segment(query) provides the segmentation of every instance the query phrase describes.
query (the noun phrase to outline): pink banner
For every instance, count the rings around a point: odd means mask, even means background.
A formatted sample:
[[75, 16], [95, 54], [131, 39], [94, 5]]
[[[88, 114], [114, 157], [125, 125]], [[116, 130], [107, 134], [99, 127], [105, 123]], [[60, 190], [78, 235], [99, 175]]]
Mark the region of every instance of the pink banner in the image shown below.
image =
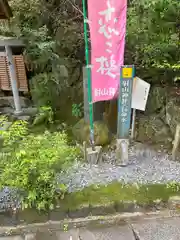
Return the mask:
[[88, 0], [88, 18], [90, 27], [91, 45], [91, 62], [92, 68], [91, 72], [92, 82], [92, 94], [93, 102], [103, 101], [106, 100], [110, 100], [117, 97], [119, 83], [120, 81], [120, 66], [122, 66], [124, 62], [124, 49], [125, 45], [126, 23], [127, 0]]

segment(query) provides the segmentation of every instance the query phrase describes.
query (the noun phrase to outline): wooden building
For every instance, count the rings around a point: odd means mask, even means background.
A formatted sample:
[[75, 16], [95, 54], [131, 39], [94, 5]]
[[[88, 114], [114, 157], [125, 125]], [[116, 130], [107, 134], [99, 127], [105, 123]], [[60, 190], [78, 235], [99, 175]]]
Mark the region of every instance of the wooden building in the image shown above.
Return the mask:
[[[15, 109], [15, 114], [19, 114], [22, 113], [22, 109], [20, 101], [19, 92], [22, 91], [28, 91], [27, 77], [26, 74], [25, 66], [22, 53], [23, 52], [23, 48], [25, 47], [22, 41], [18, 39], [6, 38], [2, 36], [1, 38], [0, 36], [0, 89], [5, 91], [9, 90], [12, 91], [14, 101]], [[7, 20], [7, 21], [13, 16], [12, 11], [9, 5], [7, 0], [0, 0], [0, 21], [2, 20], [3, 21]]]
[[11, 83], [9, 69], [8, 62], [5, 49], [5, 46], [10, 46], [11, 48], [13, 59], [16, 77], [17, 85], [19, 92], [28, 92], [28, 84], [24, 59], [22, 53], [25, 46], [21, 40], [5, 38], [0, 36], [0, 89], [3, 91], [11, 91]]

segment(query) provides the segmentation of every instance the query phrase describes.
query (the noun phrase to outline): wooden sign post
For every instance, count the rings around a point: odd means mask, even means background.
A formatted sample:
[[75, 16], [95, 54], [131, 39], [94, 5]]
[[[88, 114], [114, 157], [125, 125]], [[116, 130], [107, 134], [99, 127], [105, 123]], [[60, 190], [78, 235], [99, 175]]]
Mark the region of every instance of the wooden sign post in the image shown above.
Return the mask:
[[127, 165], [128, 161], [128, 156], [129, 140], [129, 136], [131, 117], [131, 110], [132, 90], [134, 74], [134, 66], [122, 66], [120, 72], [120, 86], [119, 90], [118, 109], [118, 116], [117, 137], [117, 163], [121, 165]]

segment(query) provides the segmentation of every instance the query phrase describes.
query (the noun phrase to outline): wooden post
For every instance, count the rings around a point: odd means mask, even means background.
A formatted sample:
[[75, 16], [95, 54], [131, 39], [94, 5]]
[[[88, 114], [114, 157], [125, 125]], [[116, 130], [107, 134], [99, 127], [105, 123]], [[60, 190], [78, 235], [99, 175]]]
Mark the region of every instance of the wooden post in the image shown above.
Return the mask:
[[136, 109], [133, 109], [132, 121], [131, 134], [131, 139], [133, 140], [134, 139], [135, 125], [136, 113]]
[[175, 137], [173, 143], [172, 156], [173, 160], [176, 160], [178, 149], [180, 142], [180, 125], [178, 124], [176, 128]]
[[87, 68], [85, 67], [83, 67], [83, 83], [84, 99], [84, 118], [85, 122], [87, 122], [88, 124], [89, 120], [89, 110], [88, 95], [88, 83]]
[[87, 148], [87, 152], [86, 156], [87, 158], [87, 162], [92, 165], [95, 164], [99, 164], [97, 163], [101, 162], [102, 154], [102, 146], [95, 146], [94, 150], [91, 148]]
[[129, 139], [117, 139], [116, 146], [117, 150], [116, 151], [117, 165], [126, 166], [128, 163], [129, 158], [128, 154], [129, 144]]
[[117, 146], [116, 150], [117, 164], [120, 165], [127, 165], [128, 163], [128, 158], [129, 138], [129, 134], [131, 118], [131, 109], [132, 91], [132, 87], [134, 75], [134, 67], [133, 65], [131, 66], [122, 66], [120, 70], [119, 94], [118, 105], [118, 115], [117, 136]]
[[5, 46], [6, 53], [7, 57], [9, 70], [10, 78], [12, 89], [14, 101], [15, 107], [15, 112], [16, 114], [20, 114], [22, 112], [21, 107], [20, 101], [19, 92], [17, 84], [17, 78], [16, 74], [15, 67], [13, 60], [12, 51], [10, 46]]

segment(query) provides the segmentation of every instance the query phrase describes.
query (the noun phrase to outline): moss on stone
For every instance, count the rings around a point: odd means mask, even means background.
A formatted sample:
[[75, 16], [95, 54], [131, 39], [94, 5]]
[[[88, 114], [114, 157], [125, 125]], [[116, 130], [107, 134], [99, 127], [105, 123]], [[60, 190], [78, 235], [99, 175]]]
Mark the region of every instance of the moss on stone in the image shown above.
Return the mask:
[[[101, 145], [103, 146], [109, 144], [111, 139], [110, 137], [110, 133], [107, 125], [103, 122], [99, 121], [95, 121], [94, 124], [94, 131], [95, 145]], [[72, 132], [74, 136], [77, 141], [81, 142], [81, 143], [85, 141], [88, 143], [90, 138], [90, 129], [89, 124], [84, 121], [84, 119], [81, 119], [80, 121], [76, 123], [74, 127], [72, 128]]]
[[163, 201], [167, 201], [170, 197], [180, 195], [180, 190], [175, 191], [171, 188], [166, 188], [168, 187], [164, 184], [138, 185], [134, 184], [130, 185], [124, 185], [118, 182], [114, 182], [110, 184], [102, 186], [103, 185], [97, 186], [99, 185], [93, 185], [82, 190], [77, 192], [71, 193], [65, 196], [61, 203], [61, 207], [65, 210], [71, 211], [82, 208], [83, 206], [87, 207], [88, 206], [92, 207], [101, 206], [110, 206], [129, 202], [136, 202], [136, 204], [142, 205], [151, 203], [159, 199]]
[[162, 86], [155, 86], [151, 88], [147, 103], [146, 109], [145, 113], [148, 114], [156, 113], [156, 112], [165, 107], [166, 101], [167, 90], [166, 89], [161, 87]]
[[136, 131], [136, 140], [141, 142], [145, 142], [147, 141], [156, 144], [166, 144], [171, 143], [172, 139], [171, 133], [169, 127], [162, 121], [158, 115], [144, 116], [142, 114], [138, 120], [138, 127]]

